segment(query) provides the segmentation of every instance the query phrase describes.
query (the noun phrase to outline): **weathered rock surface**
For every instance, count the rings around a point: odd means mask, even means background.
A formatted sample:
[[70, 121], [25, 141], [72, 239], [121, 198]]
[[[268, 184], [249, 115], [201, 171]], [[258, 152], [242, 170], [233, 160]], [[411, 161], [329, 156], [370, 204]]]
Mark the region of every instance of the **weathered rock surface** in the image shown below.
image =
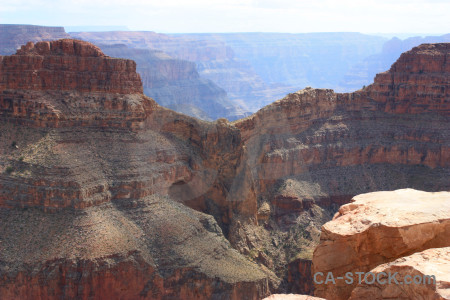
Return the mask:
[[[450, 247], [444, 248], [433, 248], [401, 258], [389, 263], [383, 264], [371, 270], [372, 273], [379, 277], [382, 284], [376, 282], [370, 285], [363, 281], [352, 292], [350, 299], [354, 300], [357, 299], [450, 299]], [[393, 274], [397, 273], [396, 278], [400, 284], [397, 284], [393, 279], [389, 285], [389, 280], [382, 272], [386, 274]]]
[[129, 48], [125, 44], [115, 45], [100, 45], [101, 49], [107, 54], [113, 57], [120, 57], [134, 60], [137, 64], [137, 71], [140, 75], [142, 79], [144, 90], [144, 94], [154, 99], [159, 104], [163, 106], [185, 114], [205, 120], [215, 120], [219, 118], [226, 118], [230, 120], [235, 120], [246, 116], [250, 113], [228, 99], [227, 93], [221, 88], [211, 81], [199, 76], [195, 63], [188, 61], [174, 58], [163, 52], [156, 50]]
[[274, 294], [266, 298], [263, 299], [266, 300], [319, 300], [324, 299], [307, 295], [288, 294]]
[[[408, 187], [428, 191], [450, 190], [450, 146], [449, 83], [450, 73], [448, 69], [449, 44], [425, 44], [404, 54], [389, 71], [378, 76], [373, 85], [351, 94], [336, 94], [332, 90], [316, 89], [307, 89], [291, 94], [262, 109], [253, 115], [233, 123], [240, 130], [246, 149], [246, 160], [252, 171], [255, 193], [258, 200], [259, 224], [264, 224], [256, 230], [240, 225], [241, 231], [233, 231], [236, 236], [248, 235], [254, 237], [244, 243], [242, 238], [234, 238], [240, 242], [233, 243], [242, 253], [252, 248], [270, 257], [279, 276], [285, 279], [286, 291], [295, 288], [289, 283], [287, 265], [295, 259], [312, 259], [312, 251], [319, 241], [321, 224], [330, 219], [339, 206], [349, 202], [353, 195], [380, 190], [394, 190]], [[256, 259], [260, 254], [249, 251]]]
[[221, 223], [226, 224], [234, 211], [246, 216], [241, 206], [252, 203], [226, 203], [224, 193], [229, 189], [226, 179], [233, 176], [242, 153], [238, 132], [225, 122], [208, 123], [164, 109], [142, 93], [142, 86], [133, 61], [107, 57], [96, 47], [86, 42], [70, 40], [26, 44], [16, 55], [2, 57], [0, 68], [0, 133], [0, 216], [0, 293], [2, 299], [137, 299], [260, 299], [268, 295], [270, 271], [261, 269], [231, 247], [213, 217], [192, 209], [205, 210], [207, 206], [214, 206]]
[[16, 50], [21, 46], [31, 41], [32, 42], [47, 41], [66, 38], [71, 38], [65, 31], [63, 27], [54, 27], [44, 26], [28, 25], [0, 24], [0, 55], [10, 55], [16, 53]]
[[362, 86], [371, 84], [376, 74], [383, 72], [389, 68], [400, 56], [404, 52], [425, 43], [443, 43], [450, 42], [450, 34], [439, 36], [413, 37], [402, 40], [395, 37], [383, 44], [382, 50], [378, 53], [369, 56], [351, 66], [346, 74], [342, 79], [339, 85], [335, 90], [337, 91], [348, 92], [355, 91], [361, 88]]
[[123, 32], [115, 31], [113, 32], [82, 32], [70, 33], [73, 37], [99, 44], [123, 43], [132, 48], [149, 49], [157, 49], [165, 52], [175, 58], [195, 62], [199, 73], [201, 77], [210, 80], [225, 90], [229, 98], [234, 104], [252, 112], [297, 89], [287, 84], [268, 84], [254, 71], [254, 67], [246, 60], [240, 59], [234, 54], [236, 50], [228, 46], [225, 41], [216, 39], [216, 35], [203, 34], [195, 35], [169, 35], [152, 32], [135, 32], [129, 31]]
[[[221, 119], [213, 123], [182, 115], [161, 107], [134, 87], [135, 65], [123, 72], [112, 93], [109, 89], [115, 68], [105, 69], [105, 81], [87, 85], [80, 79], [69, 89], [53, 88], [59, 84], [43, 84], [41, 70], [50, 66], [29, 64], [40, 76], [25, 80], [22, 88], [7, 78], [18, 78], [13, 67], [5, 63], [39, 60], [41, 46], [28, 46], [20, 56], [2, 57], [0, 93], [1, 125], [0, 154], [0, 206], [5, 220], [16, 225], [4, 229], [0, 239], [6, 250], [0, 253], [7, 278], [34, 276], [31, 281], [59, 272], [71, 275], [60, 286], [73, 286], [68, 294], [76, 296], [91, 288], [58, 262], [69, 266], [68, 257], [72, 257], [80, 275], [80, 260], [90, 243], [99, 245], [85, 263], [93, 282], [104, 282], [118, 288], [116, 271], [103, 273], [91, 266], [92, 261], [111, 257], [123, 263], [127, 275], [141, 273], [133, 277], [135, 289], [165, 299], [195, 297], [185, 287], [200, 284], [194, 293], [197, 298], [219, 297], [235, 299], [266, 297], [270, 291], [289, 292], [296, 287], [308, 285], [294, 277], [308, 273], [308, 263], [289, 271], [288, 264], [312, 259], [312, 250], [319, 243], [321, 225], [331, 219], [340, 204], [348, 203], [354, 195], [377, 190], [390, 190], [409, 187], [430, 191], [450, 190], [450, 121], [448, 111], [448, 62], [449, 48], [447, 44], [421, 45], [402, 58], [389, 72], [378, 77], [374, 85], [351, 94], [337, 94], [330, 90], [309, 88], [289, 95], [247, 118], [231, 123]], [[88, 48], [66, 52], [62, 42], [54, 42], [56, 52], [50, 51], [51, 61], [57, 60], [61, 70], [49, 73], [57, 75], [56, 83], [68, 68], [77, 73], [84, 65], [64, 65], [75, 60], [114, 61], [82, 42], [72, 42]], [[49, 237], [44, 229], [37, 232], [41, 223], [61, 229]], [[26, 240], [34, 251], [14, 256]], [[48, 293], [43, 285], [37, 284], [32, 296]], [[51, 256], [56, 258], [58, 269], [47, 269]], [[104, 228], [118, 237], [100, 239]], [[26, 223], [35, 215], [40, 217], [28, 231]], [[20, 292], [11, 279], [6, 290]], [[24, 239], [16, 239], [9, 229], [23, 235]], [[47, 249], [52, 242], [59, 245], [54, 252]], [[147, 271], [134, 269], [136, 265], [144, 265]], [[118, 265], [106, 260], [111, 270]], [[73, 219], [74, 229], [65, 229]], [[247, 261], [241, 253], [260, 265]], [[21, 258], [34, 261], [26, 265]], [[430, 66], [421, 73], [421, 65]], [[124, 60], [117, 59], [119, 65], [126, 64]], [[236, 250], [230, 248], [225, 236]], [[87, 57], [74, 54], [89, 53]], [[31, 272], [34, 267], [42, 273]]]
[[[431, 248], [446, 247], [450, 246], [450, 192], [439, 192], [431, 193], [409, 189], [387, 192], [376, 192], [355, 196], [350, 204], [343, 205], [335, 216], [333, 220], [323, 225], [319, 244], [314, 252], [313, 263], [313, 273], [320, 272], [324, 274], [332, 272], [334, 277], [344, 276], [348, 272], [367, 272], [379, 265], [416, 252]], [[358, 281], [351, 284], [342, 280], [336, 280], [336, 284], [315, 284], [315, 295], [329, 299], [347, 299]]]
[[1, 90], [18, 90], [22, 89], [43, 90], [73, 90], [81, 92], [95, 92], [129, 94], [142, 93], [142, 85], [139, 76], [136, 72], [136, 63], [131, 60], [120, 60], [111, 58], [102, 53], [100, 49], [90, 43], [68, 39], [63, 39], [58, 41], [46, 42], [40, 42], [35, 45], [31, 42], [19, 49], [15, 55], [7, 56], [1, 58], [3, 80], [0, 87]]
[[[106, 52], [114, 56], [132, 59], [138, 63], [138, 72], [142, 75], [145, 94], [154, 98], [160, 104], [180, 112], [207, 120], [214, 120], [220, 118], [226, 118], [230, 120], [235, 120], [250, 115], [244, 104], [230, 100], [221, 82], [209, 80], [208, 72], [198, 72], [194, 62], [201, 62], [205, 63], [230, 59], [232, 51], [223, 44], [212, 41], [197, 41], [190, 39], [186, 40], [152, 32], [130, 32], [111, 31], [109, 32], [92, 32], [70, 33], [74, 37], [85, 40], [102, 46]], [[155, 50], [166, 52], [166, 57], [159, 55], [155, 58]], [[125, 45], [131, 49], [117, 49], [117, 44]], [[186, 67], [189, 74], [189, 79], [183, 78], [185, 74]], [[176, 76], [177, 80], [170, 80], [170, 76]], [[161, 77], [167, 77], [162, 82]]]

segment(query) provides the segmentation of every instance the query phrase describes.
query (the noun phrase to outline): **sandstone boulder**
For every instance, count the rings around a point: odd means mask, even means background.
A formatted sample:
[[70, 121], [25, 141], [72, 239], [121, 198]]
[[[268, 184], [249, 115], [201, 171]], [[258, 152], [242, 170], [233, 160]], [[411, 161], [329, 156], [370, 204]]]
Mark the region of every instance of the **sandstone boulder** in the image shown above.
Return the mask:
[[[350, 298], [351, 300], [362, 299], [443, 299], [450, 299], [450, 247], [445, 248], [433, 248], [401, 258], [389, 263], [383, 264], [370, 271], [376, 276], [380, 276], [380, 283], [376, 281], [372, 284], [368, 284], [364, 281], [353, 290]], [[396, 277], [398, 284], [392, 279], [389, 285], [389, 278], [383, 274], [377, 275], [383, 272], [386, 274], [393, 274], [398, 273]]]
[[[359, 195], [353, 198], [351, 203], [342, 206], [331, 221], [323, 225], [319, 244], [314, 252], [313, 261], [313, 274], [320, 271], [324, 274], [331, 272], [335, 278], [343, 276], [348, 272], [367, 272], [379, 265], [416, 252], [431, 248], [450, 246], [450, 192], [439, 192], [431, 193], [409, 189], [403, 189], [389, 192], [376, 192]], [[324, 284], [315, 284], [315, 295], [329, 299], [347, 299], [358, 281], [356, 279], [353, 284], [348, 284], [343, 280], [336, 280], [336, 285], [331, 282]]]

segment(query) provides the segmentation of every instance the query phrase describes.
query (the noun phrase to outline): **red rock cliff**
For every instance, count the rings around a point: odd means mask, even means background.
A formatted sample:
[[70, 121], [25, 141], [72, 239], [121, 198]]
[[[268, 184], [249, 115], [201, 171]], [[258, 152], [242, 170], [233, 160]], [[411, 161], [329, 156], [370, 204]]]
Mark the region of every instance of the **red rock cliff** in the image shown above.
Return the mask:
[[216, 207], [219, 222], [228, 222], [230, 204], [221, 198], [229, 188], [228, 178], [235, 175], [234, 166], [241, 156], [241, 143], [236, 129], [224, 123], [207, 123], [174, 112], [159, 106], [151, 99], [142, 94], [142, 86], [132, 61], [107, 57], [97, 47], [74, 39], [28, 44], [15, 55], [2, 58], [0, 72], [0, 133], [0, 216], [0, 293], [2, 299], [110, 299], [115, 296], [124, 299], [209, 299], [213, 298], [236, 299], [260, 299], [268, 295], [268, 271], [263, 272], [259, 267], [231, 248], [214, 218], [188, 207], [205, 210], [208, 205]]
[[130, 60], [110, 58], [103, 54], [99, 48], [86, 42], [66, 39], [48, 42], [40, 42], [35, 45], [31, 42], [17, 51], [16, 55], [4, 57], [1, 62], [1, 72], [3, 79], [0, 86], [0, 90], [12, 89], [41, 90], [65, 90], [85, 92], [101, 92], [127, 94], [142, 93], [143, 89], [139, 76], [136, 72], [136, 63]]
[[[237, 249], [251, 254], [268, 267], [273, 262], [281, 277], [286, 278], [287, 291], [294, 291], [298, 284], [291, 285], [292, 277], [286, 268], [288, 263], [297, 259], [312, 259], [312, 250], [319, 241], [320, 227], [326, 219], [331, 218], [338, 206], [348, 202], [356, 194], [380, 190], [390, 190], [410, 187], [428, 191], [449, 190], [450, 186], [447, 179], [450, 175], [450, 100], [449, 93], [450, 71], [449, 67], [450, 44], [424, 44], [402, 55], [389, 71], [377, 76], [373, 85], [350, 94], [339, 94], [329, 90], [308, 88], [292, 94], [267, 106], [251, 116], [233, 123], [240, 130], [246, 150], [246, 160], [251, 171], [258, 208], [259, 227], [239, 225], [234, 233]], [[258, 259], [266, 254], [273, 259]], [[247, 234], [247, 240], [242, 239]]]

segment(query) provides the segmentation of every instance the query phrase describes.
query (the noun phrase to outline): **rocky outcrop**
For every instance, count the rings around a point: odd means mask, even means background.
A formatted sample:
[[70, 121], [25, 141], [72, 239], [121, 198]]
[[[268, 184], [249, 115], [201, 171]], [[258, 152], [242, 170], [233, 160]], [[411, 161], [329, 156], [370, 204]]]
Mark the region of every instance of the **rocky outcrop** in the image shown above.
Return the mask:
[[[166, 53], [175, 58], [195, 62], [200, 76], [213, 82], [218, 86], [226, 91], [228, 97], [235, 106], [239, 106], [248, 111], [253, 112], [290, 92], [295, 91], [296, 87], [278, 83], [268, 84], [254, 71], [254, 67], [247, 60], [236, 57], [235, 50], [228, 46], [225, 40], [218, 39], [219, 35], [204, 34], [194, 35], [168, 35], [151, 32], [117, 32], [84, 32], [70, 33], [74, 37], [89, 41], [97, 44], [122, 43], [132, 48], [149, 49], [157, 49]], [[222, 117], [228, 117], [222, 113]], [[241, 113], [238, 118], [243, 117]]]
[[90, 43], [74, 40], [60, 40], [26, 45], [15, 55], [1, 58], [0, 110], [2, 116], [0, 122], [0, 216], [0, 293], [3, 299], [107, 299], [111, 298], [132, 299], [261, 299], [269, 294], [270, 271], [261, 269], [231, 247], [214, 218], [201, 212], [212, 206], [224, 229], [233, 213], [249, 219], [253, 211], [246, 212], [240, 205], [250, 207], [254, 199], [249, 197], [247, 202], [229, 203], [225, 201], [225, 192], [229, 190], [228, 178], [234, 176], [242, 154], [242, 148], [238, 132], [225, 121], [208, 123], [165, 109], [143, 94], [135, 62], [108, 57]]
[[[353, 290], [350, 299], [418, 299], [450, 299], [450, 247], [446, 248], [436, 248], [430, 249], [404, 257], [398, 259], [392, 262], [381, 265], [371, 270], [374, 275], [379, 278], [380, 284], [376, 280], [372, 285], [364, 281]], [[396, 274], [395, 279], [399, 283], [397, 284], [392, 277], [389, 285], [389, 278], [383, 277], [383, 272], [387, 275], [392, 274]]]
[[[380, 190], [393, 190], [409, 187], [429, 191], [449, 190], [450, 135], [450, 122], [448, 110], [448, 79], [450, 75], [446, 58], [449, 54], [448, 44], [431, 44], [420, 46], [403, 55], [390, 71], [377, 77], [373, 85], [351, 94], [338, 94], [330, 90], [308, 88], [288, 96], [262, 109], [255, 114], [233, 123], [240, 130], [246, 149], [246, 160], [252, 171], [258, 206], [260, 226], [257, 231], [246, 227], [244, 231], [256, 241], [234, 243], [236, 247], [245, 253], [248, 247], [271, 257], [278, 275], [286, 280], [281, 286], [286, 292], [295, 289], [286, 266], [295, 259], [312, 259], [312, 250], [319, 243], [320, 226], [329, 220], [340, 205], [348, 203], [353, 195]], [[428, 66], [421, 72], [421, 65]]]
[[[314, 251], [313, 264], [313, 274], [320, 272], [324, 274], [332, 273], [335, 278], [344, 277], [346, 273], [367, 272], [380, 265], [410, 254], [431, 248], [450, 247], [450, 205], [450, 192], [440, 192], [430, 193], [408, 189], [389, 192], [377, 192], [359, 195], [353, 198], [352, 202], [341, 207], [333, 219], [322, 227], [320, 243]], [[336, 280], [335, 284], [331, 281], [325, 284], [315, 284], [315, 295], [329, 299], [347, 299], [358, 282], [356, 278], [352, 284], [343, 280]], [[380, 267], [374, 270], [378, 272], [384, 267]]]
[[450, 42], [450, 34], [439, 36], [413, 37], [402, 40], [395, 37], [384, 43], [380, 52], [366, 57], [361, 61], [354, 63], [343, 77], [339, 85], [335, 90], [342, 92], [349, 92], [358, 90], [363, 86], [371, 84], [376, 74], [383, 72], [389, 68], [400, 56], [404, 52], [425, 43], [443, 43]]
[[137, 71], [140, 75], [142, 79], [145, 94], [154, 99], [159, 104], [163, 106], [185, 114], [205, 120], [215, 120], [219, 118], [226, 118], [230, 120], [246, 117], [249, 113], [229, 100], [226, 92], [211, 81], [201, 77], [197, 71], [195, 63], [188, 61], [174, 58], [161, 51], [145, 49], [137, 49], [129, 48], [125, 45], [120, 45], [100, 45], [103, 51], [110, 56], [131, 59], [137, 63]]
[[32, 42], [47, 41], [66, 38], [71, 38], [65, 31], [63, 27], [54, 27], [44, 26], [28, 25], [0, 24], [0, 55], [10, 55], [15, 53], [18, 48], [27, 43], [31, 41]]
[[[105, 56], [94, 47], [79, 41], [52, 42], [47, 56], [39, 52], [45, 44], [28, 45], [22, 54], [2, 58], [0, 102], [1, 115], [0, 166], [0, 205], [9, 226], [2, 229], [0, 239], [6, 250], [0, 252], [1, 269], [9, 280], [4, 292], [26, 289], [13, 284], [22, 276], [32, 283], [45, 276], [51, 282], [54, 272], [69, 274], [59, 286], [64, 286], [70, 295], [91, 289], [91, 282], [101, 282], [121, 289], [118, 272], [101, 271], [100, 265], [109, 271], [122, 262], [127, 276], [134, 274], [132, 286], [149, 297], [188, 299], [195, 296], [184, 287], [199, 285], [194, 291], [196, 298], [263, 298], [273, 292], [289, 292], [299, 287], [308, 288], [308, 283], [296, 277], [307, 274], [313, 250], [320, 240], [320, 227], [332, 218], [339, 205], [348, 203], [353, 195], [378, 190], [390, 190], [408, 187], [430, 191], [448, 190], [450, 143], [447, 93], [449, 75], [446, 57], [449, 52], [448, 45], [423, 45], [405, 55], [388, 73], [380, 75], [372, 86], [351, 94], [337, 94], [331, 90], [310, 88], [291, 94], [248, 117], [231, 123], [221, 118], [213, 123], [198, 120], [163, 108], [134, 88], [128, 79], [137, 76], [134, 67], [122, 73], [116, 85], [110, 88], [115, 68], [97, 73], [107, 79], [91, 85], [77, 82], [69, 89], [43, 85], [41, 68], [35, 68], [39, 79], [25, 80], [22, 88], [6, 79], [16, 76], [10, 63], [50, 58], [52, 62], [58, 61], [61, 70], [52, 72], [58, 81], [67, 68], [78, 73], [85, 65], [72, 65], [73, 61], [88, 59], [96, 66], [113, 59]], [[80, 275], [85, 265], [93, 279], [86, 284], [70, 270], [75, 264]], [[31, 297], [47, 293], [45, 286], [38, 284]], [[125, 60], [115, 59], [119, 65], [128, 64]], [[49, 244], [60, 245], [50, 252]], [[421, 73], [420, 65], [430, 66]], [[67, 52], [65, 43], [74, 45]], [[55, 259], [55, 268], [48, 266]], [[145, 266], [136, 271], [133, 266]], [[105, 229], [111, 234], [102, 236]]]
[[2, 57], [2, 74], [4, 78], [0, 86], [0, 90], [18, 90], [22, 89], [43, 90], [67, 90], [72, 91], [128, 94], [143, 93], [140, 77], [136, 72], [136, 63], [131, 60], [118, 60], [105, 56], [99, 48], [89, 43], [67, 39], [57, 41], [47, 42], [41, 42], [35, 45], [31, 42], [19, 49], [15, 55]]
[[367, 88], [370, 97], [379, 103], [383, 103], [385, 111], [395, 113], [408, 113], [413, 114], [429, 112], [436, 112], [442, 115], [448, 116], [450, 112], [450, 92], [448, 82], [450, 71], [450, 66], [447, 62], [450, 50], [450, 43], [443, 43], [441, 44], [434, 44], [422, 45], [402, 54], [396, 63], [394, 63], [389, 71], [376, 75], [374, 84]]
[[93, 32], [71, 33], [72, 36], [100, 45], [105, 51], [111, 55], [135, 60], [138, 64], [138, 71], [143, 78], [144, 92], [147, 96], [153, 97], [159, 104], [177, 111], [206, 120], [215, 120], [219, 118], [226, 118], [230, 120], [234, 120], [250, 115], [243, 103], [239, 103], [230, 100], [221, 83], [216, 81], [212, 82], [206, 72], [198, 72], [194, 62], [206, 62], [227, 59], [232, 55], [232, 51], [221, 43], [204, 41], [186, 40], [152, 32], [123, 32], [111, 31], [109, 32]]

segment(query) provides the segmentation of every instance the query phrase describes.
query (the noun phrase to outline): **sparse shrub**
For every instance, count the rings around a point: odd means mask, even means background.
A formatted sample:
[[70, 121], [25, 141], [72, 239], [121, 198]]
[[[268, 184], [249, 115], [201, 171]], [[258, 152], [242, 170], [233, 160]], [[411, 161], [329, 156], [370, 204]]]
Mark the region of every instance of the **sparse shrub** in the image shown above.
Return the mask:
[[15, 169], [11, 166], [8, 166], [5, 170], [5, 171], [7, 174], [11, 174], [14, 170]]
[[17, 146], [17, 142], [15, 141], [13, 141], [11, 145], [11, 147], [16, 148]]
[[21, 162], [25, 159], [23, 158], [25, 157], [21, 156], [17, 159]]

